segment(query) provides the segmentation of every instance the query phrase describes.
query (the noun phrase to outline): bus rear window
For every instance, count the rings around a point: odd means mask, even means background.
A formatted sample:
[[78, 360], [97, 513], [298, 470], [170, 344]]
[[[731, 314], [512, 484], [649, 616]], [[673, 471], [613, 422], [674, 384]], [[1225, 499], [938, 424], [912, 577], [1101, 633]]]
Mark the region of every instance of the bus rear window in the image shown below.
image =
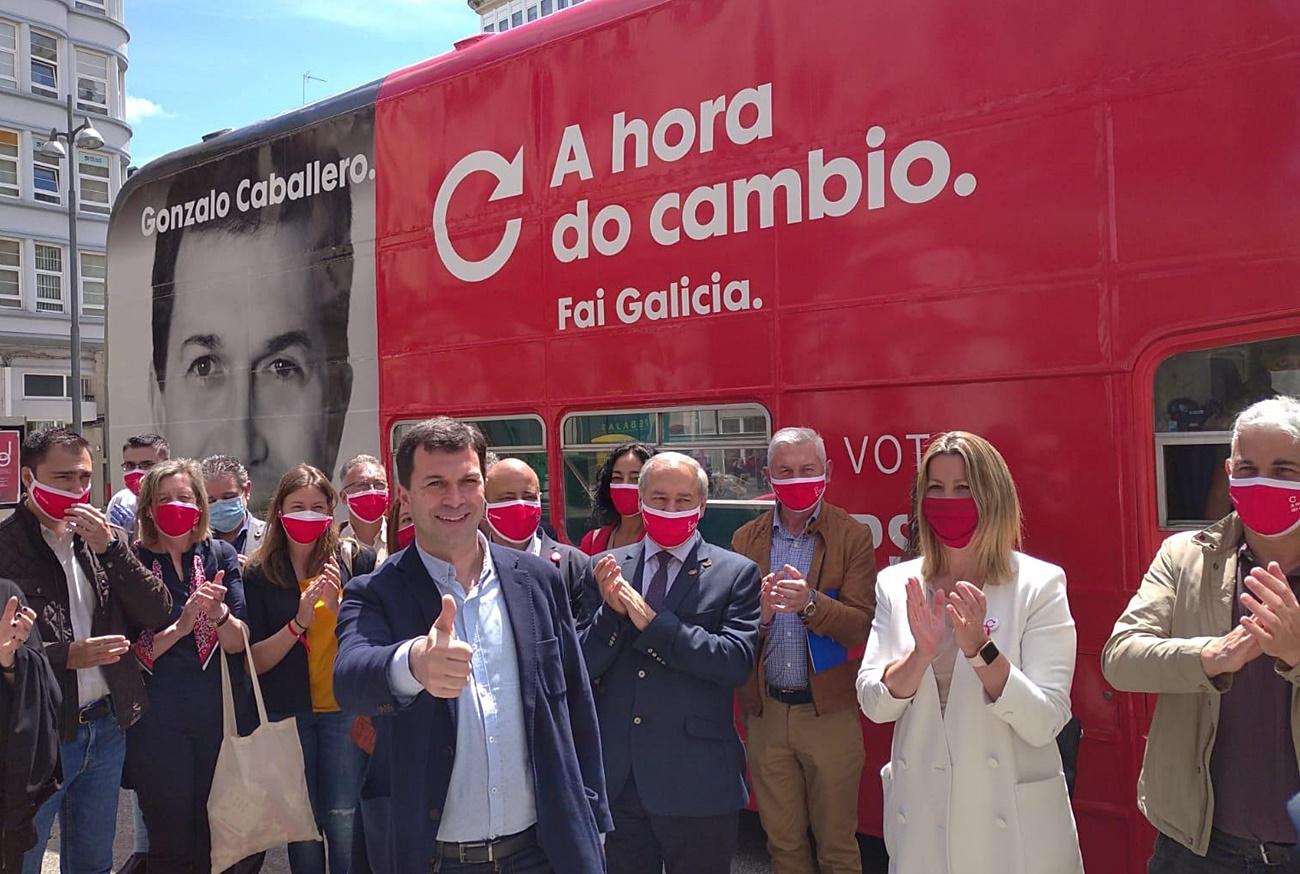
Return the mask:
[[1224, 462], [1230, 454], [1231, 430], [1237, 415], [1254, 403], [1280, 394], [1300, 396], [1300, 337], [1289, 337], [1175, 354], [1157, 368], [1154, 390], [1154, 411], [1157, 489], [1160, 528], [1183, 529], [1203, 527], [1231, 511]]

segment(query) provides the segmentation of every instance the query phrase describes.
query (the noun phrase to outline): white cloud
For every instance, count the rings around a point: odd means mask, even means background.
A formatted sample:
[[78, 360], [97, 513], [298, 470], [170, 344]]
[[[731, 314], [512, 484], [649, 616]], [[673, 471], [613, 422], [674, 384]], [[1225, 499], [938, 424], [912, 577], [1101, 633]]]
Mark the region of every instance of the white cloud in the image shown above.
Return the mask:
[[449, 30], [454, 34], [478, 32], [478, 16], [461, 0], [370, 0], [361, 4], [354, 0], [280, 0], [282, 8], [289, 15], [375, 32], [408, 34], [425, 30], [432, 36], [435, 32]]
[[161, 105], [143, 97], [128, 95], [126, 99], [125, 115], [127, 122], [133, 125], [150, 118], [173, 118], [172, 114], [166, 111]]

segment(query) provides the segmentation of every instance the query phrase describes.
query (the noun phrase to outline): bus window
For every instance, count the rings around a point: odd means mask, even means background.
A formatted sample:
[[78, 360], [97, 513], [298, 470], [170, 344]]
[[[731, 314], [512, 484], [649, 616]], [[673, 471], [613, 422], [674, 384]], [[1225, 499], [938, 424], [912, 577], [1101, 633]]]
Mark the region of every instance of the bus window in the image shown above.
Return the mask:
[[1231, 511], [1224, 462], [1230, 453], [1231, 429], [1236, 416], [1253, 403], [1279, 394], [1300, 395], [1300, 336], [1181, 353], [1163, 361], [1156, 371], [1154, 397], [1157, 489], [1160, 527], [1167, 529], [1201, 528]]
[[700, 528], [708, 541], [727, 546], [733, 530], [771, 505], [755, 500], [768, 491], [761, 474], [771, 433], [770, 414], [758, 404], [583, 412], [566, 415], [562, 427], [562, 449], [565, 471], [565, 519], [570, 537], [575, 543], [591, 526], [591, 498], [597, 473], [612, 447], [634, 439], [662, 450], [678, 451], [693, 457], [704, 467], [710, 478], [710, 508]]
[[[519, 458], [531, 466], [538, 475], [543, 505], [543, 524], [549, 527], [549, 489], [544, 424], [540, 416], [529, 414], [492, 417], [460, 417], [459, 421], [475, 425], [484, 435], [489, 450], [499, 458]], [[392, 446], [394, 453], [403, 434], [417, 423], [409, 421], [396, 424], [393, 429]]]

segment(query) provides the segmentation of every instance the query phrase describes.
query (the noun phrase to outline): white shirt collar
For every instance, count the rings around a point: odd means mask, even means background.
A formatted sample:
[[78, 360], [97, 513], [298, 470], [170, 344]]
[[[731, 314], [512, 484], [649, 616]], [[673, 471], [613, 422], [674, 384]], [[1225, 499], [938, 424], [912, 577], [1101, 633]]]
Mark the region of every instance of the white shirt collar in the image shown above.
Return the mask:
[[660, 552], [667, 551], [680, 563], [684, 564], [700, 538], [698, 531], [683, 543], [678, 546], [668, 550], [658, 544], [648, 535], [644, 540], [645, 548], [644, 558], [647, 565], [652, 557]]

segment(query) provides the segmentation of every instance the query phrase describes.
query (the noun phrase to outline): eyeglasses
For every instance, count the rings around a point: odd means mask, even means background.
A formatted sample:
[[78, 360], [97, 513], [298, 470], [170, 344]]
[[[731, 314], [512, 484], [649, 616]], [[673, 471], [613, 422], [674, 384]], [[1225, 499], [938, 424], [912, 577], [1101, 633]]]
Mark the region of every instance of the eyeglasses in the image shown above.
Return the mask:
[[344, 495], [352, 495], [373, 490], [388, 490], [388, 483], [382, 480], [373, 479], [360, 481], [344, 486], [341, 490]]
[[131, 472], [136, 470], [147, 471], [155, 467], [158, 462], [151, 460], [150, 461], [136, 462], [123, 461], [120, 466], [123, 472]]

